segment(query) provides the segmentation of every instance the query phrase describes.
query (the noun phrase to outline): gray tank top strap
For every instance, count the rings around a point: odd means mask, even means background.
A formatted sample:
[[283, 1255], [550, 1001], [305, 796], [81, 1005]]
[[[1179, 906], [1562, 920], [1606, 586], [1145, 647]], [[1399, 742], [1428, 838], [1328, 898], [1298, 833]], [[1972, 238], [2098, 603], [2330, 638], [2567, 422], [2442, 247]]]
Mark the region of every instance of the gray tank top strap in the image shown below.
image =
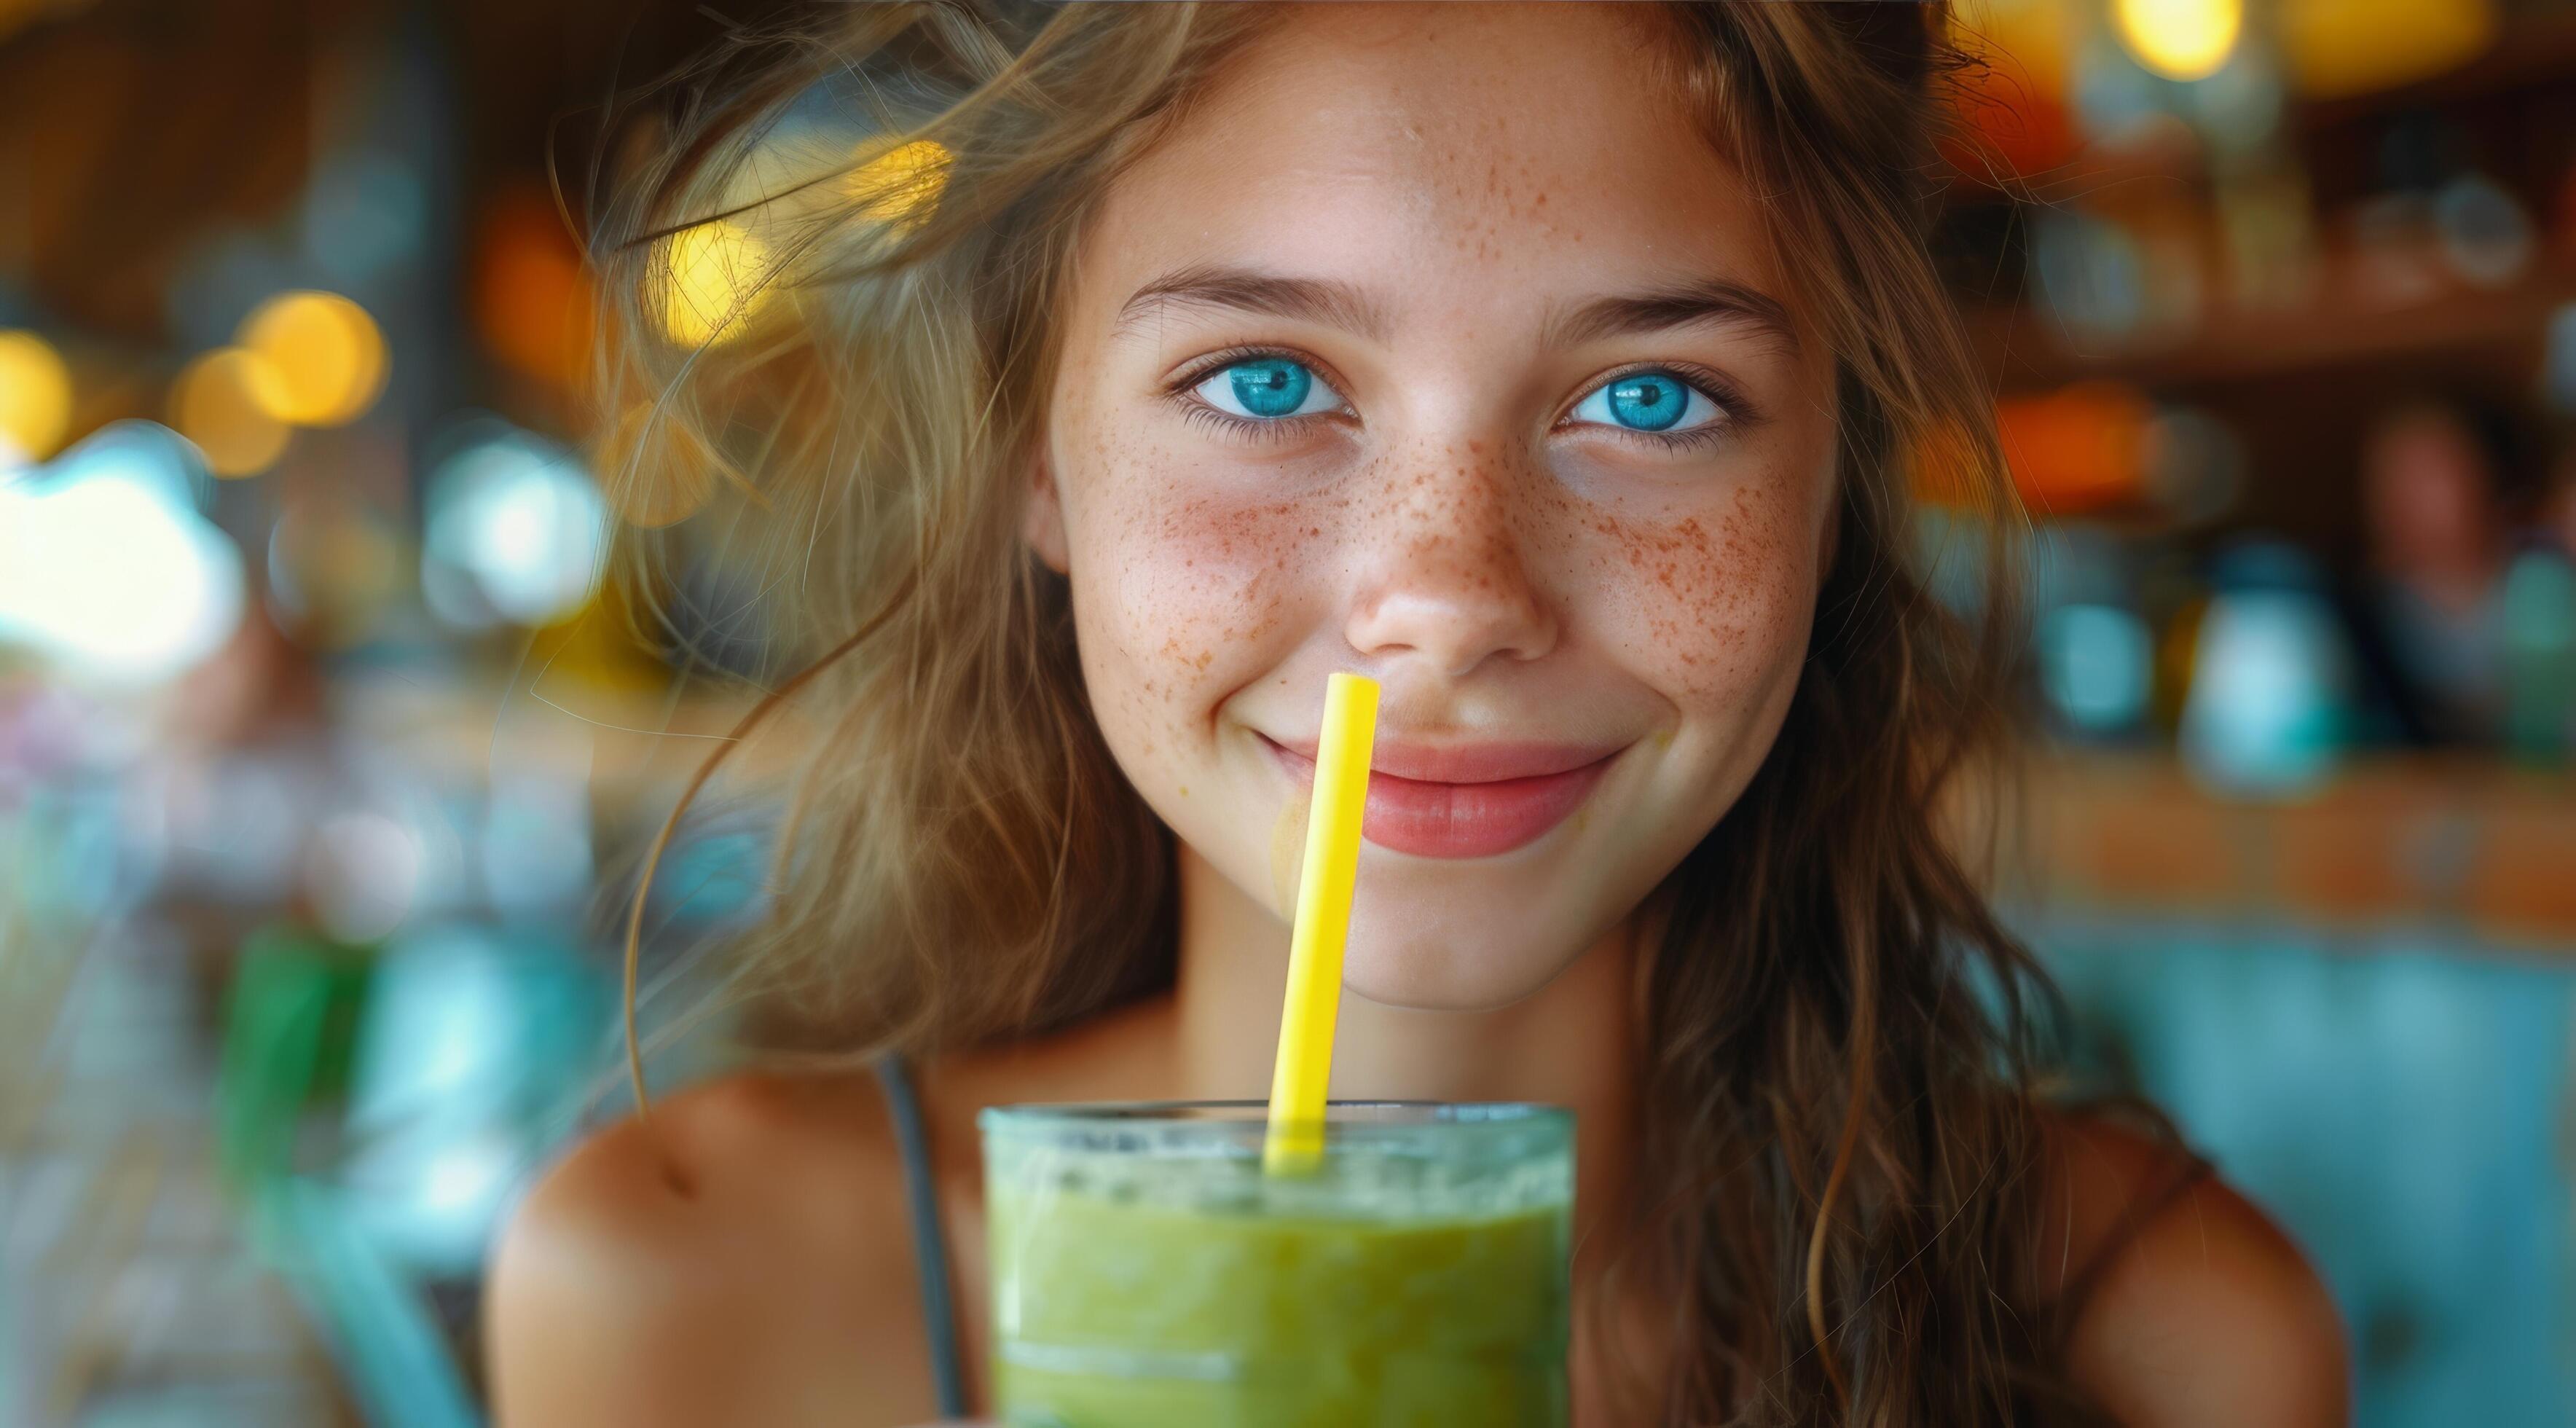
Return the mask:
[[903, 1167], [923, 1317], [939, 1411], [943, 1418], [962, 1419], [970, 1409], [958, 1336], [951, 1269], [943, 1232], [928, 1135], [917, 1095], [901, 1058], [890, 1053], [876, 1060], [875, 1069], [889, 1108]]

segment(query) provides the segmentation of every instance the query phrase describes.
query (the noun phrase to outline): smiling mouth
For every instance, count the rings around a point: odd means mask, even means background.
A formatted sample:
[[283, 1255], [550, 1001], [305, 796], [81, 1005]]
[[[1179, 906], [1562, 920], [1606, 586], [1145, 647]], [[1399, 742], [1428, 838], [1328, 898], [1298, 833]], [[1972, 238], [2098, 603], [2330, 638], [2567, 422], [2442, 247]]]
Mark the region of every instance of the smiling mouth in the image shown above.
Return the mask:
[[[1363, 839], [1393, 851], [1426, 857], [1458, 859], [1494, 856], [1528, 845], [1565, 821], [1586, 798], [1624, 746], [1608, 749], [1532, 744], [1493, 744], [1438, 747], [1390, 743], [1377, 747], [1370, 776], [1363, 822]], [[1286, 746], [1263, 735], [1261, 740], [1299, 788], [1311, 788], [1314, 772], [1313, 753]]]

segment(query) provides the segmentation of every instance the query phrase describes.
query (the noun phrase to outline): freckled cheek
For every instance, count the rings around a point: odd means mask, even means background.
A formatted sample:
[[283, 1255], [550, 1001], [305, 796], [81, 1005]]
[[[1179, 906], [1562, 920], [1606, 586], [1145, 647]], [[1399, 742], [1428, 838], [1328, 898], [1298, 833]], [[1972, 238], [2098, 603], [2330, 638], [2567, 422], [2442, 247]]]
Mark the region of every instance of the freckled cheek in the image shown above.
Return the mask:
[[1265, 514], [1176, 496], [1164, 503], [1141, 503], [1135, 519], [1122, 520], [1087, 540], [1076, 534], [1075, 577], [1085, 667], [1099, 703], [1105, 686], [1123, 690], [1145, 735], [1177, 739], [1203, 724], [1214, 705], [1273, 665], [1295, 641], [1288, 613], [1297, 604], [1292, 577], [1302, 552]]
[[1795, 542], [1762, 538], [1759, 523], [1740, 511], [1726, 518], [1665, 523], [1604, 525], [1591, 566], [1602, 578], [1592, 592], [1606, 636], [1638, 677], [1696, 717], [1724, 716], [1755, 700], [1803, 655], [1817, 580], [1812, 552]]
[[1651, 670], [1650, 679], [1692, 714], [1719, 713], [1757, 694], [1784, 665], [1802, 654], [1809, 595], [1776, 576], [1788, 575], [1782, 562], [1763, 570], [1716, 570], [1670, 594], [1658, 589], [1638, 602], [1645, 636], [1640, 649]]
[[1687, 646], [1675, 672], [1681, 696], [1699, 704], [1704, 712], [1739, 713], [1803, 659], [1813, 599], [1806, 561], [1783, 560], [1712, 582], [1709, 604], [1722, 613], [1704, 624], [1704, 634], [1696, 647]]

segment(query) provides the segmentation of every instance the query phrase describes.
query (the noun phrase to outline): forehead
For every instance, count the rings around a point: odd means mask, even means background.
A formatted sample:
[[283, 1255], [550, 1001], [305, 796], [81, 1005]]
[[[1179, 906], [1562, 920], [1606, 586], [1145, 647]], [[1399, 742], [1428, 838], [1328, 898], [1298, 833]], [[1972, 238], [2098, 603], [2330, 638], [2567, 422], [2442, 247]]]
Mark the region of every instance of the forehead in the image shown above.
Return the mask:
[[1678, 95], [1670, 38], [1658, 23], [1620, 7], [1567, 5], [1457, 6], [1292, 5], [1192, 102], [1185, 117], [1116, 182], [1100, 214], [1086, 268], [1114, 305], [1139, 278], [1191, 263], [1226, 263], [1372, 282], [1401, 299], [1482, 306], [1650, 279], [1723, 277], [1777, 291], [1761, 208]]

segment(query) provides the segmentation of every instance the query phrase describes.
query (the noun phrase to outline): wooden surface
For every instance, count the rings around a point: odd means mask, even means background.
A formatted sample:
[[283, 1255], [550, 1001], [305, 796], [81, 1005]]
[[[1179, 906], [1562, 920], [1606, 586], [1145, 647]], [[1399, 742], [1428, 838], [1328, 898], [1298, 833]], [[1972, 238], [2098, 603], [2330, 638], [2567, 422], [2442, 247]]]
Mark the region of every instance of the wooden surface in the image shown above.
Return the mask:
[[2065, 908], [2235, 919], [2266, 918], [2328, 926], [2403, 925], [2461, 931], [2496, 944], [2576, 955], [2576, 775], [2515, 769], [2485, 760], [2375, 760], [2355, 764], [2310, 796], [2274, 802], [2221, 798], [2200, 787], [2170, 756], [2061, 756], [2035, 763], [2001, 847], [1999, 887], [2009, 896]]

